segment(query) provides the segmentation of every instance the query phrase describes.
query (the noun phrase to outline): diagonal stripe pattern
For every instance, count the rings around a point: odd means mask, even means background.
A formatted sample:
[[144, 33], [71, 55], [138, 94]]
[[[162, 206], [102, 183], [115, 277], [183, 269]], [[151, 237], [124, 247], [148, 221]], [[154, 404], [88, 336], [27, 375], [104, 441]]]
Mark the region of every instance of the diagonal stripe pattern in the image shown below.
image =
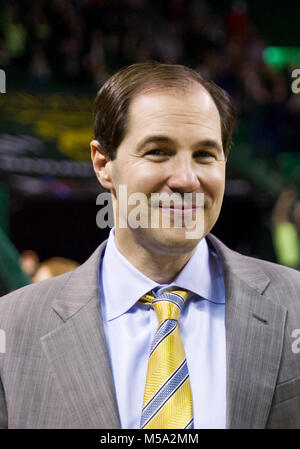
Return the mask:
[[157, 315], [159, 325], [151, 346], [146, 381], [142, 414], [140, 427], [146, 429], [193, 429], [193, 414], [191, 389], [187, 364], [183, 347], [178, 328], [178, 322], [181, 310], [190, 292], [183, 290], [171, 290], [162, 288], [155, 292], [143, 296], [139, 301], [153, 307]]

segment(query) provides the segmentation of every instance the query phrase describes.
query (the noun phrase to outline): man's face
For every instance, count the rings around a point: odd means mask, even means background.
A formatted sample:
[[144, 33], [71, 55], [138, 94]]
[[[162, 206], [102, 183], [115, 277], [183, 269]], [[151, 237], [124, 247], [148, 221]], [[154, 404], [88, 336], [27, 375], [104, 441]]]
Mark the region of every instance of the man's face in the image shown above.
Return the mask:
[[[150, 216], [153, 211], [150, 200], [152, 193], [178, 194], [183, 198], [185, 193], [192, 193], [194, 198], [196, 193], [204, 193], [204, 233], [197, 239], [186, 239], [186, 227], [174, 228], [174, 209], [171, 213], [170, 228], [152, 228], [150, 222], [148, 227], [133, 229], [129, 227], [125, 229], [116, 229], [116, 238], [128, 242], [133, 239], [147, 249], [165, 254], [170, 253], [183, 253], [192, 250], [201, 238], [211, 230], [219, 215], [224, 193], [226, 160], [222, 149], [221, 127], [219, 113], [210, 95], [200, 86], [194, 85], [188, 93], [174, 92], [163, 90], [141, 94], [134, 98], [129, 109], [128, 132], [117, 150], [116, 158], [107, 165], [111, 180], [111, 190], [116, 200], [116, 213], [118, 217], [120, 206], [119, 185], [126, 185], [128, 198], [132, 193], [141, 192], [147, 197], [147, 208]], [[165, 214], [167, 209], [160, 208], [158, 213]], [[132, 209], [137, 206], [128, 206], [128, 214]]]

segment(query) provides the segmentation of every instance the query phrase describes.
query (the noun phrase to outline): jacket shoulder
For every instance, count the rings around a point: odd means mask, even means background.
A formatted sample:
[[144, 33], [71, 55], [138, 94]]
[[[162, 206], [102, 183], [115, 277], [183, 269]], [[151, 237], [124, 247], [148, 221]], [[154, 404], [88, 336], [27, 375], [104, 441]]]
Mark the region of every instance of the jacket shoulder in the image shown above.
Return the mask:
[[49, 304], [50, 305], [52, 301], [68, 280], [71, 274], [71, 270], [70, 272], [33, 284], [28, 285], [18, 289], [1, 297], [0, 298], [0, 317], [5, 315], [6, 313], [19, 315], [23, 313], [23, 311], [36, 305], [40, 308], [45, 307]]
[[209, 239], [212, 243], [214, 247], [218, 252], [222, 262], [223, 271], [225, 278], [233, 280], [233, 276], [244, 282], [259, 292], [263, 296], [267, 297], [273, 302], [277, 303], [297, 311], [297, 316], [300, 316], [300, 272], [296, 270], [275, 263], [244, 255], [230, 249], [214, 236], [210, 234]]
[[293, 281], [300, 286], [300, 272], [297, 270], [276, 263], [263, 260], [252, 257], [245, 256], [239, 255], [245, 258], [254, 263], [264, 271], [272, 280], [277, 281], [285, 280], [286, 281]]
[[[266, 279], [266, 288], [262, 291], [262, 296], [287, 309], [289, 316], [289, 321], [294, 327], [299, 325], [298, 321], [300, 320], [300, 272], [285, 266], [256, 258], [246, 256], [236, 253], [240, 268], [239, 274], [242, 274], [242, 267], [249, 267], [250, 271], [246, 279], [246, 282], [251, 284], [254, 289], [257, 281], [263, 277]], [[245, 275], [241, 275], [245, 280]]]

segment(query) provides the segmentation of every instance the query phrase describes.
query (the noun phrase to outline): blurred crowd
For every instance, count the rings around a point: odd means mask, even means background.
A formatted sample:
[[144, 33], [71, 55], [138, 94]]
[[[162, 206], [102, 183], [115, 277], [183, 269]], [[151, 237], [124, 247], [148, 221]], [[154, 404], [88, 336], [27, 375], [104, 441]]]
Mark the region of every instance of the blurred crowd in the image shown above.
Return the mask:
[[[291, 92], [291, 66], [286, 66], [279, 69], [268, 65], [263, 58], [264, 49], [273, 44], [266, 41], [256, 27], [245, 1], [232, 1], [225, 14], [217, 13], [209, 0], [53, 0], [49, 3], [45, 0], [2, 0], [0, 11], [0, 68], [6, 70], [8, 87], [15, 82], [21, 90], [29, 92], [46, 91], [60, 85], [63, 91], [68, 85], [84, 92], [88, 85], [94, 93], [110, 75], [121, 67], [137, 62], [155, 60], [166, 63], [188, 65], [227, 90], [234, 99], [238, 114], [237, 129], [241, 136], [240, 141], [247, 142], [255, 166], [257, 158], [271, 165], [280, 161], [282, 156], [292, 155], [290, 166], [295, 166], [293, 157], [299, 155], [300, 135], [298, 128], [300, 121], [300, 94], [296, 95]], [[278, 262], [300, 269], [300, 202], [299, 179], [294, 179], [287, 182], [291, 186], [277, 200], [272, 215], [272, 231], [274, 248]], [[67, 271], [77, 266], [75, 262], [64, 259], [51, 259], [45, 264], [39, 264], [38, 255], [31, 251], [22, 253], [21, 260], [22, 271], [34, 282]], [[279, 162], [279, 172], [283, 169]]]
[[0, 16], [0, 68], [20, 69], [20, 73], [25, 73], [26, 87], [37, 88], [42, 86], [46, 87], [53, 82], [82, 83], [87, 82], [100, 86], [109, 75], [121, 67], [136, 62], [152, 59], [167, 63], [177, 63], [189, 65], [215, 81], [233, 95], [240, 117], [247, 119], [246, 137], [250, 144], [253, 155], [273, 158], [282, 152], [297, 152], [300, 144], [300, 134], [295, 132], [300, 118], [300, 95], [291, 95], [291, 84], [290, 67], [280, 71], [268, 68], [261, 55], [267, 44], [258, 32], [250, 18], [246, 1], [233, 1], [226, 15], [217, 15], [206, 0], [54, 0], [50, 2], [42, 0], [20, 2], [2, 1]]

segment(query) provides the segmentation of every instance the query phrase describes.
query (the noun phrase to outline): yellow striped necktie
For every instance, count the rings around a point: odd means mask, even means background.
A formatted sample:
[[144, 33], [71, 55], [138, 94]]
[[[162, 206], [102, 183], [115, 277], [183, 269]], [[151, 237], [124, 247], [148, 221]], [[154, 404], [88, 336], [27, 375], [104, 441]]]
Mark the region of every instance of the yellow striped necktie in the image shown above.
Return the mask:
[[186, 359], [178, 327], [178, 321], [184, 302], [191, 292], [177, 289], [171, 291], [165, 288], [160, 288], [156, 293], [152, 292], [143, 296], [140, 301], [145, 304], [151, 305], [156, 312], [159, 324], [151, 346], [146, 381], [140, 428], [147, 429], [193, 429], [193, 414], [191, 389]]

